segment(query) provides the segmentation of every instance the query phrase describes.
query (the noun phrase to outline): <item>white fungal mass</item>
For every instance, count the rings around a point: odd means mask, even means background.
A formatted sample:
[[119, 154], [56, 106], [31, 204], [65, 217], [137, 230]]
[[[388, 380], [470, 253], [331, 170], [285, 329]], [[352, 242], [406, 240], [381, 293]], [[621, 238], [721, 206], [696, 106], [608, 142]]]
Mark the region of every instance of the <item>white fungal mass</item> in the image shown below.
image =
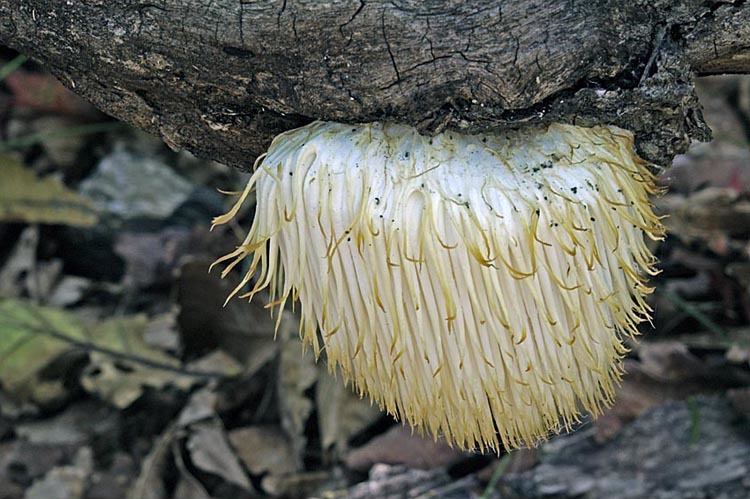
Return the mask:
[[283, 308], [289, 298], [301, 301], [302, 337], [318, 354], [324, 350], [331, 370], [338, 368], [358, 389], [407, 422], [464, 448], [495, 449], [529, 444], [576, 421], [581, 408], [596, 414], [612, 399], [615, 385], [620, 376], [624, 337], [637, 334], [637, 324], [649, 318], [644, 274], [653, 274], [654, 259], [643, 238], [660, 239], [663, 230], [648, 201], [656, 188], [647, 164], [634, 155], [630, 133], [613, 127], [585, 128], [561, 125], [476, 136], [447, 132], [429, 138], [410, 127], [380, 123], [357, 125], [318, 122], [276, 137], [232, 211], [214, 221], [218, 225], [232, 218], [253, 188], [258, 199], [254, 223], [241, 247], [218, 261], [231, 261], [223, 275], [245, 257], [252, 257], [251, 267], [234, 293], [253, 281], [248, 297], [270, 287], [273, 305]]

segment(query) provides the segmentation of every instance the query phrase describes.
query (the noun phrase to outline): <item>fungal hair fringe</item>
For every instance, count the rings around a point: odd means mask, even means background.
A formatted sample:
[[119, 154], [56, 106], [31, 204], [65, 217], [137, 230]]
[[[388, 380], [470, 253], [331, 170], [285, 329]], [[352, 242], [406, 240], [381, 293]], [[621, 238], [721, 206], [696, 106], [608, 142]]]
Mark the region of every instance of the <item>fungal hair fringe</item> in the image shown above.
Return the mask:
[[585, 128], [560, 124], [480, 135], [445, 132], [429, 138], [404, 125], [377, 123], [358, 125], [317, 122], [276, 137], [232, 209], [214, 220], [214, 226], [230, 221], [254, 189], [258, 199], [253, 224], [241, 245], [214, 264], [225, 263], [224, 277], [246, 258], [250, 267], [232, 294], [248, 299], [267, 289], [279, 319], [287, 301], [300, 302], [301, 338], [359, 390], [408, 424], [462, 448], [497, 451], [532, 444], [579, 421], [581, 410], [597, 415], [610, 404], [622, 372], [621, 358], [627, 350], [623, 340], [638, 334], [638, 324], [649, 319], [647, 276], [657, 273], [645, 238], [660, 239], [664, 231], [648, 199], [658, 191], [650, 166], [634, 153], [631, 133], [614, 127]]

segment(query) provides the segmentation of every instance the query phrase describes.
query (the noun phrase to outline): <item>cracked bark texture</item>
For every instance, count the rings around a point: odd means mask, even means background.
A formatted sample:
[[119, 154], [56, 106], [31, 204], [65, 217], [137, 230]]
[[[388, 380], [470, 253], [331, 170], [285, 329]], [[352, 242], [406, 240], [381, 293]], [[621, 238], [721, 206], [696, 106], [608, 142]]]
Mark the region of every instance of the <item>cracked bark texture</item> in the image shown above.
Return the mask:
[[356, 122], [388, 119], [417, 126], [427, 134], [447, 128], [480, 131], [560, 121], [582, 125], [615, 124], [636, 133], [638, 152], [647, 159], [665, 166], [692, 141], [710, 137], [692, 86], [694, 75], [750, 71], [750, 3], [702, 0], [471, 0], [330, 0], [264, 0], [0, 0], [0, 42], [32, 56], [56, 74], [64, 83], [108, 113], [160, 136], [170, 145], [246, 169], [276, 134], [317, 119]]

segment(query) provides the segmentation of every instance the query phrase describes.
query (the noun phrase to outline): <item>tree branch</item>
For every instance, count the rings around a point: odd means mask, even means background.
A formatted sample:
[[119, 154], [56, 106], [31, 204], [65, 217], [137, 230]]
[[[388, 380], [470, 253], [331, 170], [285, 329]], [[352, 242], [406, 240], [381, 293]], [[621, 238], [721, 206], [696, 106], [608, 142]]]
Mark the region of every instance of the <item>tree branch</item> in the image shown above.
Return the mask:
[[0, 41], [34, 57], [60, 77], [64, 83], [108, 113], [161, 136], [168, 143], [239, 167], [248, 167], [276, 134], [316, 119], [356, 122], [390, 119], [415, 125], [429, 134], [447, 127], [473, 131], [558, 121], [587, 125], [599, 123], [616, 124], [636, 132], [639, 152], [648, 159], [665, 165], [693, 139], [705, 140], [709, 135], [693, 90], [692, 75], [750, 71], [750, 5], [743, 1], [723, 2], [656, 0], [646, 3], [623, 0], [536, 0], [502, 1], [342, 0], [324, 3], [308, 0], [251, 1], [247, 0], [132, 0], [124, 3], [93, 0], [5, 0], [0, 3]]

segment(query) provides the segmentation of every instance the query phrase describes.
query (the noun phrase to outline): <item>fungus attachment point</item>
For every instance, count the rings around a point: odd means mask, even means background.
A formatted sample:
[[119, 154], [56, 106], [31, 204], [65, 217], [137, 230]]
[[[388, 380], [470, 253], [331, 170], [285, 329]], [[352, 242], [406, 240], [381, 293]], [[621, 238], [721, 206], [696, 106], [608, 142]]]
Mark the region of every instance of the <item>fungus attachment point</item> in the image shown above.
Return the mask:
[[611, 400], [622, 369], [623, 338], [637, 334], [637, 324], [649, 319], [646, 276], [654, 273], [654, 259], [643, 238], [659, 239], [664, 232], [648, 201], [657, 190], [647, 164], [634, 154], [630, 133], [613, 127], [583, 128], [558, 124], [491, 135], [465, 135], [453, 131], [426, 138], [407, 126], [379, 123], [357, 125], [317, 122], [276, 137], [233, 209], [213, 224], [227, 223], [253, 188], [258, 200], [253, 225], [241, 246], [216, 262], [228, 262], [223, 276], [247, 256], [251, 266], [233, 295], [252, 282], [247, 299], [268, 287], [278, 314], [290, 297], [301, 301], [301, 335], [318, 355], [324, 347], [331, 370], [338, 368], [356, 388], [411, 425], [464, 448], [493, 449], [535, 444], [538, 440], [577, 421], [581, 408], [597, 415]]

